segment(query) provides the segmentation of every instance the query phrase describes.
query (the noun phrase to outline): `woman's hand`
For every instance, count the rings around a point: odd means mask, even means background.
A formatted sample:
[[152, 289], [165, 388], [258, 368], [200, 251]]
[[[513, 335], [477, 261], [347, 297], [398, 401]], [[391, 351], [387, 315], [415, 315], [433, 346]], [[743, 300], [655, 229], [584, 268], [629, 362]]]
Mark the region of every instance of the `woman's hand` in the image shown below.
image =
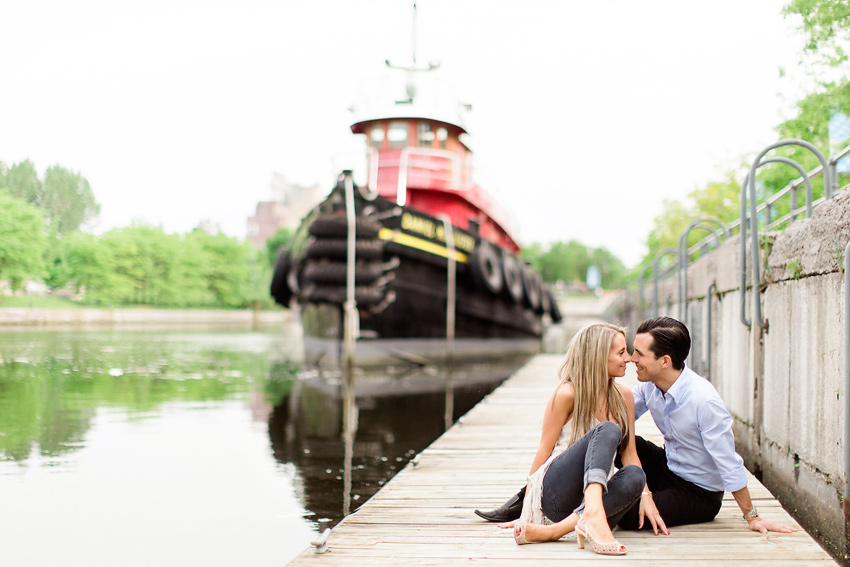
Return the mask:
[[642, 528], [644, 524], [644, 519], [648, 519], [652, 526], [655, 535], [659, 535], [659, 530], [666, 535], [671, 535], [665, 524], [653, 500], [652, 493], [648, 491], [644, 491], [641, 496], [640, 500], [639, 515], [639, 524], [638, 529]]

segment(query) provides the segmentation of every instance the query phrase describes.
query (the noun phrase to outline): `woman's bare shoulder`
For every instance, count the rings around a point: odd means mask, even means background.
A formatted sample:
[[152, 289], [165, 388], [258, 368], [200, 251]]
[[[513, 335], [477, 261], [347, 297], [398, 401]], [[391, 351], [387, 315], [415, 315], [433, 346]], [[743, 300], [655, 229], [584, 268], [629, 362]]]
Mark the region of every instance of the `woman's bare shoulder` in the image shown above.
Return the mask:
[[553, 395], [553, 400], [556, 405], [567, 405], [571, 407], [575, 398], [575, 386], [570, 382], [562, 382], [556, 389]]
[[628, 387], [618, 382], [616, 384], [618, 390], [619, 390], [627, 404], [634, 407], [634, 398], [632, 390]]

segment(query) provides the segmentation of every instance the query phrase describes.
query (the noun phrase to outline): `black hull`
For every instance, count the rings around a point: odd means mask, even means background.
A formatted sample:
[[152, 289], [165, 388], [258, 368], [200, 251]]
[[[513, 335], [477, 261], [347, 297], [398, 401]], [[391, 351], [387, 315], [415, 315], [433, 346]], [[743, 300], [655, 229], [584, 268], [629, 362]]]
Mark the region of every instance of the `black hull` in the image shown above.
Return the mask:
[[[358, 259], [358, 305], [360, 337], [356, 344], [355, 361], [357, 365], [382, 365], [402, 362], [440, 362], [447, 357], [448, 253], [441, 221], [413, 209], [398, 206], [380, 197], [369, 202], [356, 190], [355, 207], [358, 213], [358, 245], [364, 259]], [[486, 360], [538, 352], [546, 320], [561, 318], [546, 289], [537, 288], [544, 299], [532, 308], [527, 297], [518, 298], [504, 289], [488, 288], [485, 270], [495, 265], [481, 262], [480, 249], [490, 244], [473, 234], [453, 227], [456, 250], [456, 289], [454, 361]], [[304, 220], [291, 249], [279, 257], [272, 291], [278, 302], [285, 303], [294, 298], [298, 305], [304, 330], [307, 361], [332, 366], [339, 365], [343, 324], [344, 279], [339, 279], [346, 258], [337, 254], [322, 257], [328, 241], [342, 243], [343, 231], [331, 231], [334, 219], [344, 229], [344, 207], [339, 187]], [[321, 247], [315, 243], [324, 239]]]

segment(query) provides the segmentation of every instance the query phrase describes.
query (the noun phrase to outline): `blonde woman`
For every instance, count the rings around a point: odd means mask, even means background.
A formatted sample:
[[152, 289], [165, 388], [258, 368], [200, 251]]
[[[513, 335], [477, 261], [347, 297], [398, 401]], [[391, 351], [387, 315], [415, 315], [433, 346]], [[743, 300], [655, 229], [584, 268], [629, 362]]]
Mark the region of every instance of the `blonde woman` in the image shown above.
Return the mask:
[[[520, 519], [503, 527], [513, 527], [517, 544], [556, 540], [574, 530], [580, 549], [586, 539], [595, 553], [622, 556], [628, 550], [614, 538], [611, 529], [645, 492], [645, 477], [635, 450], [634, 423], [635, 406], [631, 390], [615, 382], [615, 378], [624, 376], [630, 356], [626, 347], [625, 329], [601, 322], [584, 327], [573, 338], [559, 373], [561, 380], [545, 409], [540, 444], [532, 464]], [[612, 465], [618, 453], [624, 466], [618, 470]]]

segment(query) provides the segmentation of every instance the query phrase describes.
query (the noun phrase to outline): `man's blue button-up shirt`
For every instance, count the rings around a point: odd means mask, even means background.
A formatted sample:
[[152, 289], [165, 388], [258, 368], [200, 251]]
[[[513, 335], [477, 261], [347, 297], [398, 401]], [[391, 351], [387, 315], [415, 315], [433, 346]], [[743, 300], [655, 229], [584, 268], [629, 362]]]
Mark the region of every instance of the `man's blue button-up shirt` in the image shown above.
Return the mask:
[[681, 374], [665, 394], [651, 382], [639, 382], [633, 389], [635, 405], [635, 419], [640, 418], [648, 409], [662, 434], [669, 468], [673, 473], [709, 491], [736, 491], [748, 485], [742, 458], [735, 452], [734, 439], [732, 431], [732, 418], [724, 402], [711, 384], [685, 366]]

